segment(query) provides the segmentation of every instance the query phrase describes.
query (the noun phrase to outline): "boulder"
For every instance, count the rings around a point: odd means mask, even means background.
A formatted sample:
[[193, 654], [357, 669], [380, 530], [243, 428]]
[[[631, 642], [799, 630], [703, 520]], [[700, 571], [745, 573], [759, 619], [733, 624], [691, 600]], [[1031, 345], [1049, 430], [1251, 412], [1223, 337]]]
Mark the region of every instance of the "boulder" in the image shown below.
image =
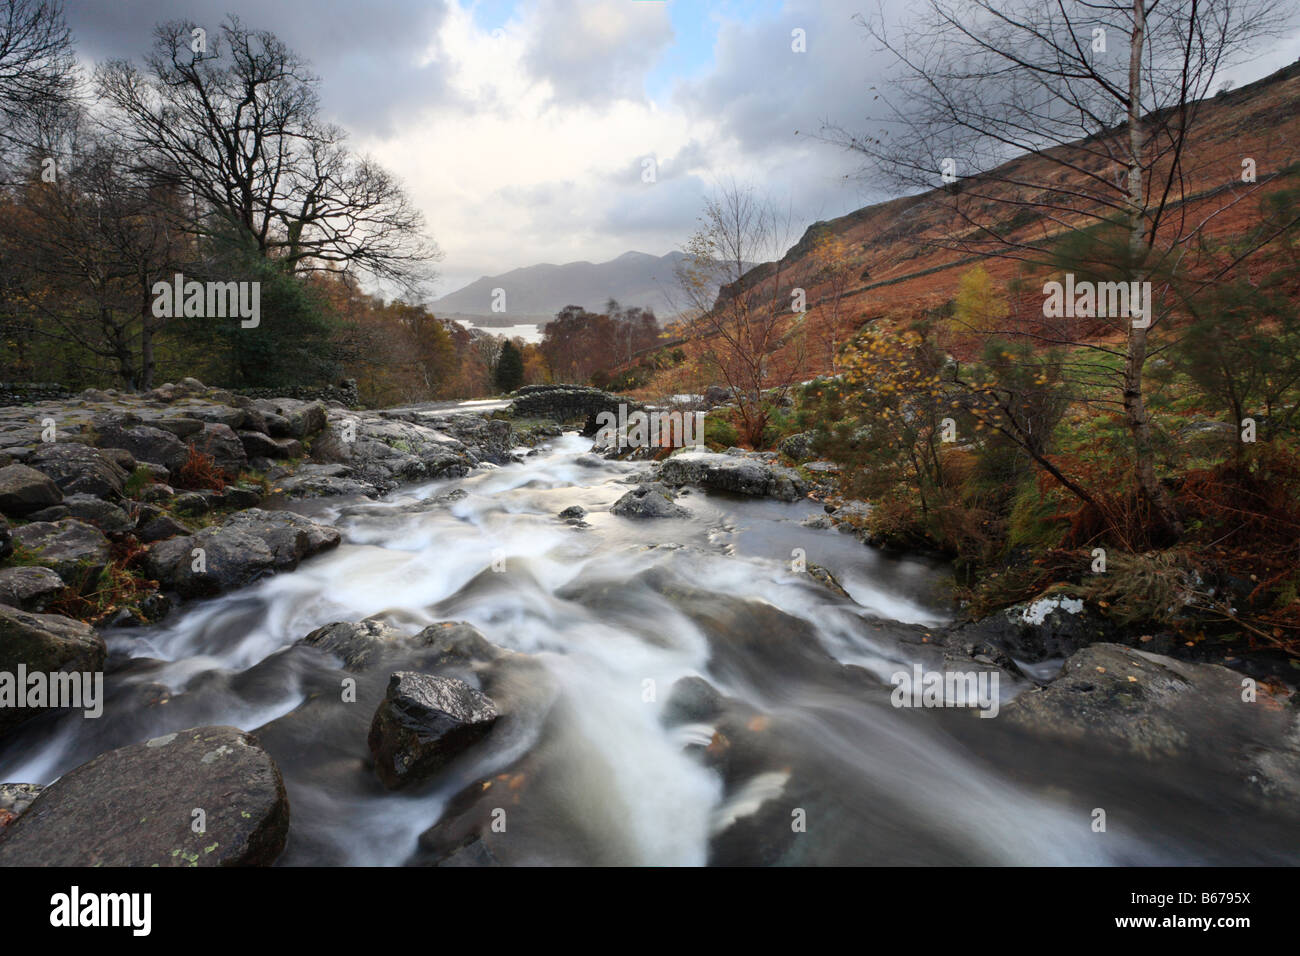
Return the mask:
[[[290, 512], [251, 509], [229, 515], [223, 525], [206, 527], [193, 535], [170, 538], [152, 545], [146, 560], [146, 572], [165, 588], [177, 591], [183, 598], [210, 596], [248, 584], [271, 571], [291, 569], [302, 559], [338, 545], [341, 536], [337, 530]], [[196, 549], [202, 550], [202, 563], [196, 568]]]
[[610, 509], [611, 514], [631, 518], [676, 518], [689, 517], [691, 513], [671, 500], [671, 492], [658, 482], [639, 485], [622, 496]]
[[193, 530], [186, 525], [166, 513], [162, 512], [148, 518], [137, 526], [136, 535], [140, 542], [148, 544], [168, 539], [180, 535], [193, 535]]
[[[81, 672], [97, 672], [103, 670], [106, 654], [105, 641], [88, 625], [64, 616], [33, 613], [5, 605], [0, 605], [0, 672], [16, 675], [20, 664], [30, 673]], [[40, 710], [29, 708], [0, 707], [0, 735], [24, 721], [39, 715]]]
[[237, 434], [248, 459], [259, 457], [270, 459], [290, 459], [303, 457], [304, 451], [302, 443], [295, 438], [274, 438], [261, 432], [253, 431], [239, 431]]
[[56, 483], [42, 472], [21, 464], [10, 464], [0, 469], [0, 512], [14, 516], [23, 516], [61, 502], [63, 495]]
[[1107, 642], [1086, 647], [1068, 658], [1058, 676], [1046, 686], [1022, 693], [1002, 708], [1002, 718], [1030, 733], [1077, 746], [1106, 746], [1160, 760], [1189, 754], [1224, 768], [1261, 794], [1293, 804], [1300, 795], [1300, 754], [1294, 745], [1300, 738], [1300, 714], [1266, 687], [1220, 665], [1189, 663]]
[[811, 432], [802, 432], [787, 437], [779, 442], [777, 447], [783, 454], [796, 461], [803, 461], [812, 457], [813, 436]]
[[212, 457], [216, 466], [229, 477], [235, 477], [247, 468], [248, 457], [241, 440], [232, 429], [223, 424], [206, 423], [202, 427], [202, 432], [193, 440], [197, 450]]
[[374, 716], [368, 739], [378, 778], [391, 790], [429, 778], [488, 734], [500, 716], [493, 701], [463, 681], [411, 672], [396, 672], [390, 679], [386, 694]]
[[133, 455], [122, 449], [105, 450], [78, 443], [50, 443], [39, 446], [29, 460], [29, 464], [51, 478], [65, 495], [84, 494], [102, 498], [116, 498], [122, 495], [125, 483], [135, 465]]
[[326, 428], [326, 407], [321, 401], [310, 402], [287, 398], [255, 400], [253, 407], [264, 416], [269, 433], [273, 436], [300, 439], [311, 437]]
[[79, 587], [84, 591], [92, 586], [111, 559], [109, 543], [104, 534], [94, 527], [74, 518], [66, 518], [55, 522], [36, 522], [14, 529], [14, 541], [36, 554], [40, 563], [51, 568], [70, 586]]
[[132, 529], [134, 523], [124, 510], [116, 505], [89, 494], [76, 493], [66, 497], [63, 503], [71, 517], [94, 525], [109, 534], [121, 533]]
[[337, 622], [325, 625], [311, 632], [303, 638], [300, 643], [320, 648], [342, 659], [344, 668], [350, 671], [358, 672], [366, 669], [380, 658], [387, 649], [406, 640], [407, 634], [381, 621], [366, 620], [359, 622]]
[[53, 571], [46, 567], [19, 567], [0, 568], [0, 604], [38, 613], [44, 611], [50, 601], [66, 587], [63, 580]]
[[723, 713], [725, 698], [712, 684], [699, 676], [688, 676], [680, 679], [673, 684], [661, 715], [661, 722], [668, 727], [691, 723], [702, 723], [712, 721]]
[[1084, 600], [1063, 595], [1054, 595], [1006, 608], [976, 621], [957, 625], [951, 629], [952, 636], [965, 642], [983, 643], [998, 649], [1013, 658], [1032, 663], [1067, 656], [1092, 643], [1115, 640], [1122, 636], [1122, 629]]
[[692, 484], [714, 490], [725, 491], [753, 496], [762, 496], [791, 501], [804, 497], [808, 490], [806, 483], [795, 471], [772, 463], [757, 455], [746, 454], [736, 455], [697, 451], [684, 451], [673, 455], [661, 464], [658, 479], [669, 486]]
[[12, 554], [13, 548], [12, 530], [4, 517], [0, 514], [0, 560], [4, 560]]
[[139, 462], [153, 463], [165, 467], [171, 475], [177, 472], [188, 458], [188, 446], [173, 433], [151, 425], [141, 424], [135, 415], [100, 415], [93, 418], [92, 425], [96, 435], [96, 445], [101, 448], [115, 448], [127, 450]]
[[[289, 806], [280, 770], [254, 737], [233, 727], [214, 726], [184, 730], [105, 753], [68, 773], [42, 791], [21, 816], [0, 835], [0, 866], [151, 867], [244, 866], [272, 864], [284, 848], [289, 824]], [[194, 810], [203, 810], [205, 826], [200, 834], [193, 829]]]

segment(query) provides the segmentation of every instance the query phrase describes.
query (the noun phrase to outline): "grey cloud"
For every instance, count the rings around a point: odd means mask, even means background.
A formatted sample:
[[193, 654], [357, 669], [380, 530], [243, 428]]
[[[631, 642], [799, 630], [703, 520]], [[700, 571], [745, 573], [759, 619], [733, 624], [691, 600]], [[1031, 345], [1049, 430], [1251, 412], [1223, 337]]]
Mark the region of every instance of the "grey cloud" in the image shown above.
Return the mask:
[[550, 80], [556, 102], [599, 106], [620, 99], [644, 100], [643, 76], [674, 37], [665, 4], [632, 3], [627, 0], [543, 0], [530, 20], [531, 34], [524, 61], [526, 67], [536, 79]]
[[120, 0], [101, 2], [68, 3], [66, 14], [81, 56], [94, 60], [120, 57], [139, 61], [151, 46], [154, 25], [165, 20], [191, 20], [213, 33], [228, 14], [236, 14], [247, 27], [272, 31], [309, 62], [322, 80], [322, 104], [326, 113], [354, 132], [386, 135], [397, 131], [413, 110], [432, 103], [456, 103], [456, 94], [448, 87], [446, 71], [437, 59], [421, 67], [418, 62], [436, 37], [448, 11], [444, 0], [220, 0]]

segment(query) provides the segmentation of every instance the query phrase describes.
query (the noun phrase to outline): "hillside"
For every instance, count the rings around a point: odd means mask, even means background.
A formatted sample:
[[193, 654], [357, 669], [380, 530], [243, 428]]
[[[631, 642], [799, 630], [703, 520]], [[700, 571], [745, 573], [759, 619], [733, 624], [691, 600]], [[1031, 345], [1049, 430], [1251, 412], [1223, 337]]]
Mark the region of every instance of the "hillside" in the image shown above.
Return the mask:
[[461, 289], [443, 296], [431, 305], [438, 314], [454, 313], [467, 316], [492, 315], [493, 289], [505, 289], [506, 316], [521, 316], [526, 322], [539, 315], [552, 316], [566, 305], [578, 305], [590, 310], [598, 310], [612, 297], [624, 305], [651, 309], [662, 318], [677, 312], [670, 303], [674, 281], [674, 268], [684, 255], [676, 251], [660, 257], [634, 251], [630, 251], [608, 262], [596, 263], [581, 261], [561, 265], [541, 264], [520, 268], [495, 276], [484, 276]]
[[[812, 224], [780, 262], [782, 285], [805, 287], [810, 311], [827, 297], [827, 286], [816, 278], [817, 266], [812, 257], [815, 236], [828, 234], [845, 244], [850, 277], [840, 308], [862, 322], [892, 313], [910, 315], [945, 305], [956, 293], [961, 275], [979, 261], [1002, 286], [1023, 273], [1023, 264], [1011, 259], [979, 256], [951, 249], [953, 242], [973, 232], [959, 204], [970, 201], [953, 191], [940, 188], [865, 207], [838, 218]], [[1263, 193], [1293, 183], [1300, 156], [1300, 62], [1256, 82], [1200, 102], [1198, 124], [1184, 156], [1184, 182], [1172, 205], [1175, 214], [1202, 219], [1216, 213], [1205, 235], [1216, 238], [1240, 235], [1256, 223], [1259, 195], [1242, 202], [1242, 159], [1254, 158]], [[984, 202], [977, 213], [1004, 217], [992, 227], [997, 233], [1017, 241], [1049, 243], [1061, 228], [1015, 207]], [[995, 169], [991, 179], [1033, 183], [1062, 176], [1061, 167], [1044, 158], [1026, 154]], [[740, 280], [746, 286], [771, 280], [776, 263], [763, 263]], [[996, 196], [999, 185], [980, 184], [982, 193]], [[810, 372], [824, 371], [814, 361]]]

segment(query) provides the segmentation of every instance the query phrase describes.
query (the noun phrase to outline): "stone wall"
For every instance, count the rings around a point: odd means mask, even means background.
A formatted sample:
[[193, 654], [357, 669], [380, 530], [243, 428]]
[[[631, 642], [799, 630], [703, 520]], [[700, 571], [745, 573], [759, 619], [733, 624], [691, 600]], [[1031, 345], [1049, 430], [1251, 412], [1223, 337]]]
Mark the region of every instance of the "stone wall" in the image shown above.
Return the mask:
[[59, 383], [0, 383], [0, 406], [9, 406], [29, 404], [45, 401], [71, 398], [75, 393]]
[[[304, 401], [338, 402], [349, 407], [357, 407], [360, 403], [358, 388], [355, 379], [345, 379], [339, 385], [245, 389], [231, 389], [233, 393], [253, 398], [292, 398]], [[58, 383], [0, 383], [0, 406], [9, 406], [29, 404], [45, 401], [69, 399], [83, 394]]]
[[337, 385], [317, 386], [306, 386], [248, 389], [232, 389], [234, 393], [253, 398], [291, 398], [304, 401], [338, 402], [351, 408], [360, 405], [360, 399], [357, 384], [354, 379], [346, 379]]

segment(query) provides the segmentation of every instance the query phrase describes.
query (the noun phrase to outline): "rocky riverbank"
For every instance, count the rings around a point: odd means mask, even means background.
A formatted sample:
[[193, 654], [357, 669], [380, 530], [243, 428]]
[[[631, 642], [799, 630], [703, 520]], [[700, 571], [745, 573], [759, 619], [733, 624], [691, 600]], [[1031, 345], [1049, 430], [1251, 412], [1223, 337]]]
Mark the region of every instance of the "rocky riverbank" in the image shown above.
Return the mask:
[[[130, 662], [111, 657], [99, 629], [154, 625], [178, 605], [239, 589], [339, 547], [347, 531], [294, 510], [305, 498], [338, 498], [337, 519], [407, 519], [460, 506], [463, 489], [383, 509], [367, 503], [414, 482], [492, 471], [608, 406], [611, 395], [573, 388], [530, 391], [512, 410], [469, 413], [444, 407], [365, 411], [316, 401], [243, 398], [187, 380], [138, 397], [98, 392], [0, 411], [0, 673], [112, 673]], [[344, 781], [354, 799], [399, 801], [412, 794], [447, 793], [445, 808], [421, 834], [407, 862], [416, 866], [534, 863], [539, 843], [507, 838], [499, 814], [510, 813], [510, 832], [531, 832], [577, 813], [572, 784], [574, 702], [538, 653], [495, 645], [478, 628], [454, 619], [413, 628], [379, 617], [320, 625], [239, 675], [243, 686], [277, 688], [293, 673], [302, 701], [249, 733], [210, 721], [108, 749], [43, 787], [26, 779], [0, 783], [0, 865], [262, 865], [276, 861], [290, 836], [290, 794], [276, 757], [292, 753], [297, 781]], [[964, 720], [972, 711], [917, 712], [947, 738], [1052, 756], [1072, 747], [1158, 775], [1161, 767], [1197, 767], [1236, 805], [1285, 816], [1300, 793], [1300, 715], [1290, 686], [1175, 657], [1163, 637], [1113, 625], [1097, 608], [1063, 594], [1011, 608], [979, 621], [931, 627], [866, 617], [831, 573], [811, 563], [798, 601], [844, 613], [864, 643], [933, 672], [997, 675], [1000, 720]], [[717, 863], [855, 862], [852, 845], [794, 839], [789, 808], [817, 813], [822, 834], [859, 812], [825, 785], [839, 772], [811, 742], [806, 718], [780, 701], [796, 686], [871, 712], [891, 705], [890, 669], [841, 662], [809, 620], [755, 597], [732, 596], [655, 569], [624, 579], [561, 587], [554, 596], [623, 621], [644, 617], [644, 599], [706, 643], [701, 674], [672, 682], [655, 719], [721, 790], [707, 857]], [[815, 472], [788, 467], [775, 453], [690, 451], [618, 467], [628, 488], [596, 506], [552, 510], [569, 536], [611, 520], [648, 537], [696, 519], [689, 505], [707, 496], [792, 503], [820, 493]], [[803, 525], [857, 531], [862, 504], [840, 501]], [[0, 708], [0, 738], [55, 716], [39, 706]], [[222, 678], [185, 692], [199, 700], [183, 714], [216, 713]], [[131, 699], [148, 714], [169, 706], [169, 688], [147, 683]], [[489, 572], [463, 586], [478, 601], [494, 601], [496, 576]], [[550, 859], [605, 860], [602, 849], [567, 844]], [[572, 458], [576, 474], [608, 464], [589, 453]]]

